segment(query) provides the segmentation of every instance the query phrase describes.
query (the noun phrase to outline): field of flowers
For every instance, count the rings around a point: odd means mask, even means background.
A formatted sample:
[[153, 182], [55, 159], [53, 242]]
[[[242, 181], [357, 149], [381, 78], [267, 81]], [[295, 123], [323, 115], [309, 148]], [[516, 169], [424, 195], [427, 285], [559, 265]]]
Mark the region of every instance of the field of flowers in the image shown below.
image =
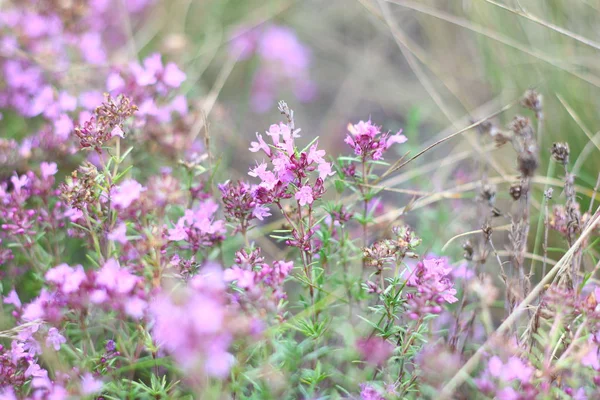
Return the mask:
[[[570, 29], [587, 12], [600, 13], [600, 5], [590, 0], [573, 7], [536, 5], [529, 10], [516, 1], [466, 0], [461, 2], [382, 0], [244, 2], [231, 0], [14, 0], [0, 4], [0, 400], [135, 399], [500, 399], [600, 399], [600, 262], [599, 141], [594, 129], [600, 78], [586, 51], [600, 49], [595, 41]], [[480, 58], [468, 57], [476, 44], [458, 36], [454, 45], [442, 25], [420, 22], [422, 14], [501, 44], [480, 43]], [[522, 75], [520, 60], [502, 52], [509, 48], [534, 59]], [[553, 38], [555, 55], [536, 45], [540, 32]], [[490, 14], [503, 28], [476, 23]], [[463, 66], [473, 75], [446, 79]]]

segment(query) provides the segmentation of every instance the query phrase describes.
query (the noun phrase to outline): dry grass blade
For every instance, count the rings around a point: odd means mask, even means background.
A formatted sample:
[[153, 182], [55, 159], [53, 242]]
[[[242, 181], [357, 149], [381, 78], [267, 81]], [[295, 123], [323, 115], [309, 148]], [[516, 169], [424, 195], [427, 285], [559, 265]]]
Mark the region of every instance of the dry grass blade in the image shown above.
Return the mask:
[[[442, 248], [441, 251], [444, 252], [447, 248], [453, 241], [457, 239], [475, 234], [481, 234], [482, 230], [480, 229], [476, 229], [478, 230], [474, 230], [462, 233], [454, 236], [447, 241]], [[510, 224], [506, 224], [508, 225], [496, 226], [492, 227], [492, 228], [494, 232], [499, 231], [504, 231], [509, 229], [510, 228]]]
[[595, 136], [592, 133], [583, 123], [581, 119], [575, 111], [560, 94], [556, 94], [557, 97], [563, 107], [564, 107], [571, 117], [585, 134], [591, 143], [595, 145], [598, 150], [600, 150], [600, 144], [595, 140]]
[[[495, 336], [499, 336], [508, 330], [510, 326], [514, 324], [521, 314], [538, 296], [546, 284], [550, 283], [557, 272], [570, 262], [571, 258], [595, 228], [600, 219], [600, 214], [596, 213], [586, 228], [577, 240], [565, 254], [540, 281], [527, 296], [514, 310], [495, 331]], [[442, 389], [439, 399], [451, 399], [457, 388], [469, 377], [471, 372], [477, 365], [481, 358], [496, 337], [490, 337], [475, 353]]]
[[574, 70], [568, 69], [561, 65], [561, 61], [555, 60], [536, 50], [530, 49], [523, 45], [494, 31], [473, 23], [467, 20], [431, 7], [426, 6], [412, 1], [404, 0], [384, 0], [386, 1], [430, 16], [464, 28], [515, 49], [529, 56], [544, 62], [571, 75], [591, 84], [596, 87], [600, 87], [600, 79], [595, 76], [587, 74], [582, 74]]
[[600, 50], [600, 44], [597, 43], [583, 36], [577, 34], [561, 27], [548, 22], [541, 19], [533, 15], [528, 12], [512, 8], [504, 4], [498, 2], [494, 0], [482, 0], [488, 3], [496, 6], [540, 25], [570, 38], [586, 45], [595, 49]]
[[469, 130], [478, 126], [484, 122], [504, 112], [512, 107], [519, 102], [519, 99], [516, 99], [499, 110], [490, 115], [487, 116], [441, 139], [428, 146], [415, 155], [399, 165], [392, 170], [388, 169], [382, 176], [382, 178], [400, 169], [433, 148], [451, 139], [456, 136], [461, 134]]

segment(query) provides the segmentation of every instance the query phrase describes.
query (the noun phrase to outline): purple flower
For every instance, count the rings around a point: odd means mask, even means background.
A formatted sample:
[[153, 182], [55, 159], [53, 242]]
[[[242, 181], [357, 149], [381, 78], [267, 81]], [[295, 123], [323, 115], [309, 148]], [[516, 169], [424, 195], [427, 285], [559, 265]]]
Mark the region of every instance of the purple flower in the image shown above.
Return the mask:
[[52, 347], [57, 351], [61, 350], [60, 349], [62, 344], [66, 343], [66, 341], [65, 337], [60, 334], [57, 328], [53, 327], [51, 328], [50, 328], [48, 332], [48, 336], [46, 340], [46, 344], [48, 347]]
[[43, 179], [47, 179], [51, 176], [55, 175], [58, 171], [56, 163], [51, 163], [44, 162], [40, 163], [41, 175]]
[[300, 205], [303, 206], [307, 204], [312, 204], [314, 200], [313, 195], [312, 188], [309, 186], [303, 186], [295, 195], [296, 200], [298, 200]]
[[116, 226], [114, 230], [109, 233], [108, 233], [107, 237], [109, 240], [118, 242], [122, 244], [127, 244], [128, 240], [126, 236], [127, 226], [123, 221]]
[[370, 364], [381, 366], [387, 361], [394, 351], [394, 346], [386, 340], [380, 337], [375, 336], [373, 337], [359, 339], [356, 343], [356, 347], [361, 355], [363, 360]]
[[395, 143], [403, 143], [407, 141], [407, 138], [399, 132], [393, 135], [381, 132], [381, 127], [374, 125], [369, 119], [367, 122], [361, 121], [356, 125], [349, 124], [348, 127], [349, 134], [346, 136], [345, 141], [354, 151], [356, 155], [366, 159], [379, 160], [383, 158], [383, 153], [391, 147]]
[[111, 200], [115, 205], [124, 209], [128, 208], [131, 204], [139, 198], [142, 192], [146, 190], [141, 184], [136, 181], [132, 179], [128, 179], [120, 185], [114, 187], [111, 191]]
[[8, 296], [4, 297], [4, 304], [11, 304], [15, 306], [15, 308], [20, 309], [22, 305], [18, 295], [14, 289], [9, 292]]
[[97, 379], [90, 373], [86, 373], [81, 380], [81, 393], [85, 395], [89, 395], [97, 393], [101, 391], [103, 386], [103, 382], [101, 380]]
[[56, 284], [60, 287], [62, 292], [66, 294], [72, 293], [77, 291], [81, 285], [86, 279], [86, 275], [81, 265], [79, 265], [74, 268], [63, 263], [47, 271], [45, 276], [48, 281]]
[[361, 390], [360, 395], [361, 396], [361, 400], [385, 400], [385, 399], [373, 386], [366, 384], [361, 384], [360, 386]]
[[122, 294], [126, 294], [132, 291], [139, 280], [138, 277], [130, 273], [127, 269], [121, 268], [119, 262], [111, 257], [97, 273], [96, 283], [111, 291]]

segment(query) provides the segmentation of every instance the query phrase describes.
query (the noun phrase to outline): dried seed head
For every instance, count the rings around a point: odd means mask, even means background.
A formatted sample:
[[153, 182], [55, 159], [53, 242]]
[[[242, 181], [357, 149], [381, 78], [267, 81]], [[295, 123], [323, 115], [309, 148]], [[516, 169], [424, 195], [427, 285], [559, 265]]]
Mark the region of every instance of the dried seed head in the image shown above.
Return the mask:
[[527, 138], [533, 136], [533, 129], [529, 118], [517, 115], [514, 118], [509, 125], [509, 129], [513, 131], [515, 135]]
[[514, 182], [510, 187], [509, 192], [511, 196], [514, 200], [519, 200], [521, 196], [522, 192], [521, 183], [519, 182]]
[[[476, 129], [479, 134], [483, 136], [490, 135], [492, 135], [495, 128], [492, 122], [488, 120], [482, 122], [476, 126]], [[475, 123], [478, 121], [472, 120], [471, 119], [471, 123]]]
[[552, 145], [551, 153], [554, 160], [563, 165], [568, 164], [569, 160], [570, 151], [568, 143], [564, 142], [557, 142]]
[[533, 176], [539, 164], [538, 160], [536, 155], [530, 152], [523, 152], [519, 154], [517, 161], [518, 163], [518, 168], [521, 173], [524, 177], [529, 177]]
[[495, 186], [488, 184], [484, 184], [480, 189], [480, 198], [483, 200], [487, 201], [490, 206], [494, 204], [495, 200], [496, 193], [496, 189]]
[[507, 143], [511, 142], [513, 137], [513, 135], [511, 131], [505, 132], [498, 131], [493, 135], [492, 136], [493, 138], [497, 147], [500, 147]]
[[464, 254], [463, 256], [466, 260], [471, 261], [473, 258], [474, 249], [470, 240], [468, 240], [464, 242], [463, 246], [462, 246], [464, 250]]
[[490, 239], [493, 230], [492, 226], [488, 223], [486, 221], [482, 227], [482, 232], [485, 240], [487, 243]]
[[524, 96], [521, 101], [521, 105], [533, 111], [537, 114], [541, 113], [542, 109], [542, 95], [536, 91], [532, 89], [525, 91]]

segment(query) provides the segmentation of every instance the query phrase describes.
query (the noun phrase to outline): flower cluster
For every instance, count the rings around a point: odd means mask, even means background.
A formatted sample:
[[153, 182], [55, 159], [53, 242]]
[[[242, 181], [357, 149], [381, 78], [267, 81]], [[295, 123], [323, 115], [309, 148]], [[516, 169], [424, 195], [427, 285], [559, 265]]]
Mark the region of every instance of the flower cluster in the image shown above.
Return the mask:
[[261, 220], [271, 215], [268, 208], [258, 202], [255, 196], [255, 192], [258, 186], [252, 186], [245, 182], [240, 181], [234, 182], [228, 181], [218, 186], [222, 194], [222, 199], [227, 220], [236, 223], [235, 231], [245, 232], [249, 228], [251, 219]]
[[168, 230], [168, 240], [176, 242], [184, 242], [180, 245], [184, 248], [190, 248], [194, 252], [201, 248], [206, 248], [214, 245], [225, 239], [225, 225], [223, 220], [216, 219], [214, 216], [218, 208], [217, 203], [210, 199], [202, 202], [194, 209], [186, 209], [184, 215], [177, 222], [173, 228]]
[[439, 314], [442, 310], [441, 304], [446, 303], [454, 303], [458, 299], [454, 296], [458, 293], [449, 277], [452, 269], [445, 258], [427, 258], [422, 261], [418, 262], [407, 278], [407, 286], [416, 290], [406, 295], [408, 310], [410, 319], [418, 319], [427, 314]]
[[124, 137], [123, 125], [126, 119], [130, 117], [137, 110], [137, 106], [133, 105], [130, 99], [122, 95], [118, 95], [117, 99], [114, 99], [107, 93], [104, 103], [94, 111], [94, 115], [81, 126], [76, 127], [74, 132], [79, 139], [81, 148], [91, 148], [101, 154], [103, 144], [115, 136]]
[[365, 160], [381, 160], [385, 151], [386, 151], [395, 143], [405, 143], [408, 139], [400, 131], [395, 134], [385, 133], [381, 133], [381, 127], [373, 124], [370, 119], [366, 122], [362, 121], [356, 124], [349, 124], [348, 127], [349, 134], [346, 135], [345, 141], [353, 150], [355, 154]]
[[[265, 162], [259, 163], [248, 172], [250, 176], [259, 178], [261, 181], [255, 195], [262, 204], [276, 203], [283, 199], [292, 197], [289, 191], [290, 188], [294, 192], [294, 196], [300, 206], [310, 205], [324, 194], [323, 182], [329, 176], [333, 175], [331, 164], [324, 160], [325, 152], [318, 149], [318, 143], [313, 144], [307, 149], [300, 152], [296, 146], [295, 139], [300, 137], [298, 129], [294, 129], [292, 124], [279, 123], [270, 127], [266, 134], [271, 137], [273, 145], [268, 145], [260, 134], [256, 134], [258, 141], [251, 143], [250, 151], [255, 152], [262, 151], [270, 161], [273, 170], [269, 170]], [[312, 171], [318, 171], [318, 177], [315, 182], [311, 184], [309, 178]]]
[[52, 285], [54, 290], [43, 290], [37, 298], [22, 307], [21, 318], [25, 321], [45, 320], [57, 322], [74, 317], [63, 308], [67, 305], [70, 310], [84, 311], [92, 307], [100, 307], [110, 311], [116, 311], [135, 319], [143, 318], [147, 305], [146, 294], [143, 289], [138, 288], [138, 283], [140, 279], [126, 268], [122, 268], [117, 260], [111, 258], [97, 271], [85, 271], [81, 265], [73, 267], [66, 264], [59, 265], [47, 271], [45, 275], [46, 280]]
[[227, 377], [234, 360], [228, 349], [232, 341], [234, 333], [231, 328], [232, 316], [226, 307], [225, 285], [222, 270], [217, 265], [207, 265], [183, 288], [179, 288], [171, 294], [164, 290], [157, 294], [150, 305], [150, 312], [154, 322], [152, 330], [152, 335], [157, 344], [171, 354], [183, 369], [192, 369], [199, 368], [208, 375], [220, 378]]
[[286, 262], [282, 260], [274, 262], [270, 265], [264, 261], [259, 248], [250, 251], [242, 250], [236, 252], [235, 261], [236, 264], [231, 268], [225, 270], [224, 277], [225, 281], [234, 283], [236, 287], [244, 290], [245, 297], [254, 303], [265, 305], [270, 308], [276, 308], [280, 300], [286, 298], [286, 295], [283, 288], [283, 284], [293, 268], [293, 261]]
[[43, 1], [24, 0], [7, 5], [0, 12], [0, 31], [2, 39], [0, 43], [0, 69], [3, 73], [0, 88], [0, 117], [2, 109], [13, 111], [22, 116], [42, 122], [31, 125], [31, 134], [25, 137], [18, 146], [18, 156], [25, 159], [31, 158], [36, 150], [46, 151], [51, 150], [59, 154], [69, 154], [76, 151], [69, 138], [77, 119], [77, 113], [84, 110], [93, 110], [102, 100], [101, 92], [90, 90], [79, 93], [69, 90], [58, 90], [54, 87], [73, 87], [68, 82], [73, 77], [71, 73], [76, 64], [95, 69], [108, 61], [108, 51], [119, 47], [125, 39], [127, 33], [120, 21], [125, 18], [137, 21], [152, 0], [128, 0], [121, 2], [117, 0], [97, 1], [80, 0], [72, 1]]
[[[527, 362], [516, 356], [510, 356], [508, 359], [504, 360], [497, 356], [493, 356], [488, 360], [486, 368], [475, 382], [481, 392], [489, 396], [502, 400], [534, 398], [538, 393], [537, 389], [532, 385], [532, 381], [534, 370]], [[517, 385], [518, 391], [513, 385]]]

